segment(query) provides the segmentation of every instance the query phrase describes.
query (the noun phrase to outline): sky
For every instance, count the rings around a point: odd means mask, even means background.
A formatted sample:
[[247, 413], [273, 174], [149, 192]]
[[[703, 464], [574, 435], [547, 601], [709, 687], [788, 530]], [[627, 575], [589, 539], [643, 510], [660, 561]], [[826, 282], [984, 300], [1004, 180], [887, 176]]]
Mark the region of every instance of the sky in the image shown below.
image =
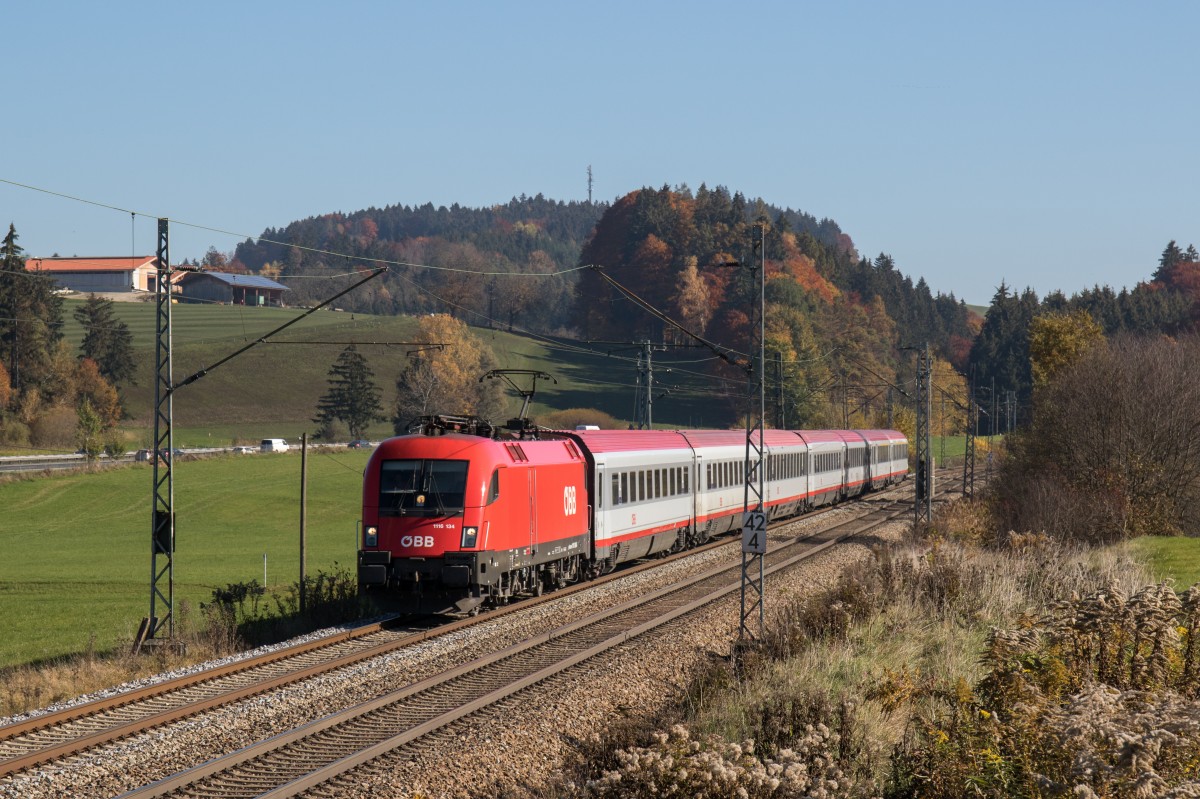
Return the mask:
[[157, 216], [171, 218], [171, 260], [202, 257], [209, 246], [228, 253], [244, 238], [314, 215], [399, 204], [487, 206], [527, 193], [567, 201], [588, 199], [587, 168], [593, 168], [593, 198], [610, 202], [642, 186], [718, 186], [835, 221], [866, 257], [888, 252], [901, 271], [970, 303], [987, 304], [999, 285], [1071, 293], [1098, 284], [1129, 288], [1149, 278], [1169, 240], [1200, 245], [1200, 58], [1200, 4], [1192, 2], [707, 2], [344, 2], [66, 3], [8, 3], [3, 15], [3, 120], [0, 143], [0, 223], [13, 223], [28, 256], [154, 254]]

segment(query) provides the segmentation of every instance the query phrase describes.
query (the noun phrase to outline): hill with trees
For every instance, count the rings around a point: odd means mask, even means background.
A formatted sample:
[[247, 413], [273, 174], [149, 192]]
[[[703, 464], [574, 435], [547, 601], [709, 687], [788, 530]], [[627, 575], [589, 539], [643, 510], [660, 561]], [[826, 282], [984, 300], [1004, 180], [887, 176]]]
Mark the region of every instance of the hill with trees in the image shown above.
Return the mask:
[[[326, 295], [323, 282], [300, 279], [338, 275], [366, 265], [389, 265], [388, 273], [338, 302], [349, 310], [382, 314], [446, 313], [473, 326], [558, 334], [586, 341], [649, 341], [662, 346], [694, 343], [680, 328], [718, 343], [732, 354], [697, 368], [716, 379], [714, 393], [725, 399], [725, 419], [734, 424], [744, 393], [745, 373], [735, 364], [746, 350], [757, 293], [753, 270], [728, 267], [735, 262], [750, 265], [763, 257], [753, 249], [756, 226], [765, 221], [769, 351], [775, 353], [780, 414], [790, 424], [873, 423], [886, 417], [887, 389], [911, 377], [912, 367], [900, 347], [931, 342], [943, 362], [963, 366], [975, 329], [965, 304], [901, 273], [889, 255], [861, 259], [851, 240], [834, 221], [744, 198], [741, 193], [702, 185], [694, 192], [686, 186], [636, 190], [610, 204], [565, 202], [523, 196], [487, 209], [394, 206], [315, 217], [265, 231], [260, 241], [240, 244], [228, 265], [287, 281], [295, 304], [306, 304]], [[617, 296], [596, 268], [636, 293], [678, 325], [638, 312]]]

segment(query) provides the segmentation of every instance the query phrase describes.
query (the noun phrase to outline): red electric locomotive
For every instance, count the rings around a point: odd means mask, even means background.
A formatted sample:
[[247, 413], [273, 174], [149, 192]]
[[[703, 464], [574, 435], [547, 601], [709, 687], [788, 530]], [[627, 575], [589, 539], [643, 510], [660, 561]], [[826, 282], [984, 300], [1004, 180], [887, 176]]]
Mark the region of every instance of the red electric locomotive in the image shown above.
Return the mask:
[[406, 610], [429, 613], [475, 611], [483, 602], [498, 603], [518, 593], [540, 594], [544, 588], [560, 586], [577, 578], [590, 551], [585, 458], [573, 440], [493, 439], [472, 420], [444, 421], [439, 425], [425, 433], [387, 439], [374, 452], [365, 471], [363, 502], [363, 532], [358, 569], [360, 587], [393, 588]]

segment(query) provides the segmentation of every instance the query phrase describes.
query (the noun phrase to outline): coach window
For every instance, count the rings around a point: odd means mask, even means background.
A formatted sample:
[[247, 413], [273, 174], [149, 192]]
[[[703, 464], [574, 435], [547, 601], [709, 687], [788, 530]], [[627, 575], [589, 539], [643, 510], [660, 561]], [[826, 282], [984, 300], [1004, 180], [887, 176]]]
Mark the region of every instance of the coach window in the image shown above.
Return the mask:
[[620, 494], [619, 503], [624, 504], [629, 501], [629, 474], [623, 471], [620, 475]]
[[615, 472], [612, 476], [612, 488], [611, 501], [614, 506], [620, 504], [620, 475]]
[[638, 471], [638, 482], [637, 501], [644, 501], [646, 498], [646, 482], [645, 478], [646, 476], [644, 471]]
[[675, 496], [678, 492], [678, 469], [672, 468], [669, 473], [670, 481], [670, 495]]

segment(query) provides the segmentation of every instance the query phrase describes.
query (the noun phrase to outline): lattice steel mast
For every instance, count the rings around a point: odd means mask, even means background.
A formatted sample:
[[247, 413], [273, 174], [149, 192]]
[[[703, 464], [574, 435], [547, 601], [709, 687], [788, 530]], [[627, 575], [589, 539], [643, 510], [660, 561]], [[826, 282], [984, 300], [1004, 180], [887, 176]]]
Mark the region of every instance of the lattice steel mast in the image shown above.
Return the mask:
[[[750, 355], [754, 362], [752, 368], [753, 378], [749, 381], [746, 437], [742, 551], [740, 640], [761, 640], [765, 629], [764, 562], [766, 550], [765, 487], [765, 423], [766, 404], [765, 395], [765, 304], [766, 220], [759, 220], [760, 238], [756, 245], [760, 256], [757, 264], [750, 264], [751, 271], [758, 271], [758, 296], [752, 326], [755, 339]], [[757, 615], [757, 637], [752, 629], [752, 619]]]
[[917, 352], [916, 395], [916, 429], [915, 434], [917, 479], [915, 490], [914, 513], [914, 524], [918, 526], [923, 522], [928, 523], [931, 519], [933, 484], [933, 466], [931, 458], [932, 376], [932, 365], [929, 345], [927, 341]]
[[[173, 555], [174, 549], [173, 470], [174, 454], [172, 425], [173, 417], [173, 378], [171, 281], [173, 271], [170, 265], [168, 219], [159, 218], [156, 257], [156, 369], [154, 431], [152, 456], [153, 494], [150, 612], [138, 639], [155, 638], [165, 625], [168, 637], [173, 639]], [[160, 603], [163, 609], [163, 617], [158, 616]]]

